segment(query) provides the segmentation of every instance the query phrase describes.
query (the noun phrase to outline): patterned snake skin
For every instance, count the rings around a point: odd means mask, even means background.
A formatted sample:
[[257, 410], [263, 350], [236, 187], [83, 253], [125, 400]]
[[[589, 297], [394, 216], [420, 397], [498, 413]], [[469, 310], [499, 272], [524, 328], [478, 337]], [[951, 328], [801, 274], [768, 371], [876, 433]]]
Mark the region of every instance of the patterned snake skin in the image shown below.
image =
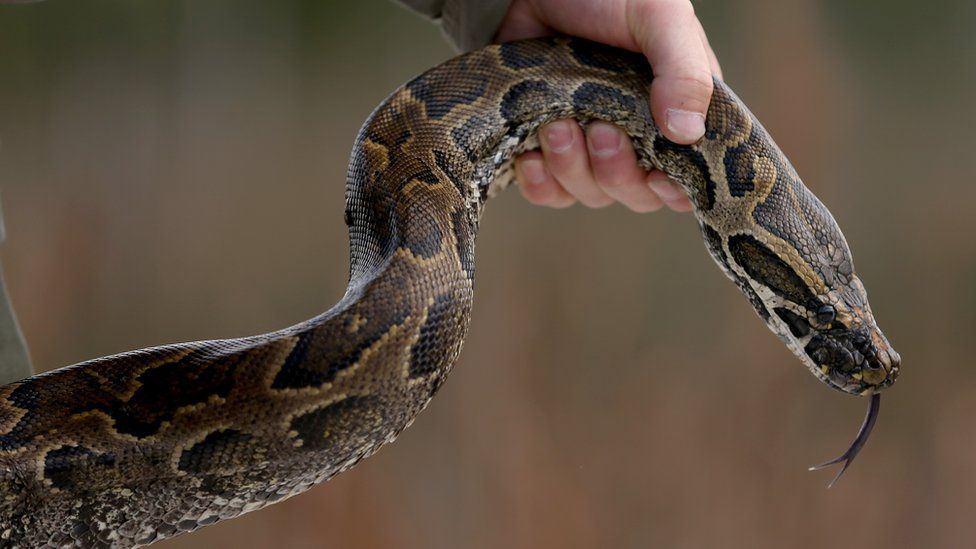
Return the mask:
[[632, 136], [642, 165], [658, 167], [679, 181], [692, 199], [708, 250], [768, 325], [823, 383], [847, 393], [872, 396], [895, 381], [900, 360], [876, 325], [846, 242], [830, 213], [806, 187], [758, 121], [725, 85], [717, 81], [702, 141], [688, 147], [664, 139], [647, 111], [647, 89], [652, 76], [642, 56], [574, 39], [546, 39], [493, 46], [455, 58], [406, 83], [374, 111], [356, 140], [348, 173], [345, 216], [351, 239], [351, 277], [342, 301], [318, 317], [274, 333], [244, 338], [168, 345], [92, 360], [0, 387], [0, 545], [15, 547], [57, 546], [124, 547], [146, 544], [252, 511], [294, 495], [349, 468], [395, 438], [432, 399], [458, 357], [472, 308], [475, 237], [486, 198], [510, 184], [512, 156], [536, 146], [535, 132], [541, 123], [561, 117], [615, 122]]

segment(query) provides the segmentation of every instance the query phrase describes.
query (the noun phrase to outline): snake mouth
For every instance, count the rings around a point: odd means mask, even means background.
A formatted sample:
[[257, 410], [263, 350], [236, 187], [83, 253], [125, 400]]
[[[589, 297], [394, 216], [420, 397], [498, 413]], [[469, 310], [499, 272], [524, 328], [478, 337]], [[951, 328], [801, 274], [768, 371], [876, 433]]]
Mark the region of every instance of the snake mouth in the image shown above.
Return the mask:
[[824, 332], [813, 335], [804, 347], [804, 352], [811, 362], [816, 375], [827, 384], [846, 393], [865, 395], [877, 393], [891, 385], [897, 377], [900, 366], [900, 357], [889, 345], [878, 345], [878, 339], [865, 329], [851, 332], [837, 333]]

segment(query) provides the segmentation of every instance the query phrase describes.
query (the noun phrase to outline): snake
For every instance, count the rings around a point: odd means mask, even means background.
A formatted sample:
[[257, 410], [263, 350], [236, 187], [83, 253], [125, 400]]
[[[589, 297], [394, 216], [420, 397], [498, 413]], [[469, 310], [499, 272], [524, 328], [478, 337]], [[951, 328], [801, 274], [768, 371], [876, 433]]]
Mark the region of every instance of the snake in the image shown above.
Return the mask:
[[631, 137], [641, 167], [661, 169], [688, 194], [708, 252], [768, 326], [821, 382], [838, 391], [872, 398], [867, 418], [852, 447], [835, 461], [847, 466], [865, 442], [877, 416], [880, 392], [895, 381], [902, 361], [877, 326], [845, 238], [830, 212], [807, 187], [755, 116], [721, 80], [715, 79], [703, 137], [691, 146], [670, 142], [654, 122], [647, 100], [654, 72], [642, 55], [575, 38], [551, 37], [488, 46], [453, 58], [402, 85], [374, 110], [356, 137], [347, 174], [344, 215], [350, 238], [350, 278], [342, 299], [324, 313], [293, 326], [262, 335], [159, 346], [98, 358], [38, 375], [0, 387], [0, 545], [7, 547], [134, 547], [175, 536], [279, 502], [351, 468], [399, 435], [432, 400], [458, 358], [472, 312], [475, 240], [487, 200], [516, 181], [513, 158], [539, 146], [538, 128], [555, 119], [574, 118], [584, 125], [599, 120], [616, 124]]

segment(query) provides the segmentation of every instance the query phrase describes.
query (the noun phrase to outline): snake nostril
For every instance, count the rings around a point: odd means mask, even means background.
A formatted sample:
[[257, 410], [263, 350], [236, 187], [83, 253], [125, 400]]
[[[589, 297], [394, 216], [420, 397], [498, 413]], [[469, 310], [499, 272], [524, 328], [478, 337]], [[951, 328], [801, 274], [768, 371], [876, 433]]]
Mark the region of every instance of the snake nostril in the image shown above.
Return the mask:
[[888, 352], [892, 368], [896, 368], [900, 365], [901, 361], [901, 357], [897, 352], [892, 349], [889, 349]]
[[864, 354], [869, 354], [871, 347], [871, 343], [869, 338], [861, 334], [858, 334], [852, 339], [852, 343], [854, 347]]

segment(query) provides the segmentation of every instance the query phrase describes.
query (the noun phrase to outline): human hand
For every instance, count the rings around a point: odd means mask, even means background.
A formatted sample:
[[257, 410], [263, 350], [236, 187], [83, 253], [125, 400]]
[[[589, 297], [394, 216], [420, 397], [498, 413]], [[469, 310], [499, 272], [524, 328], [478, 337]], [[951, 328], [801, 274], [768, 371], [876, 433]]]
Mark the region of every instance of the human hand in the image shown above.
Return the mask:
[[[712, 92], [712, 74], [721, 78], [720, 67], [689, 0], [513, 0], [495, 38], [499, 42], [531, 38], [563, 33], [643, 53], [650, 63], [654, 76], [650, 91], [651, 113], [664, 135], [677, 144], [692, 144], [704, 134], [704, 118]], [[558, 208], [567, 207], [578, 201], [588, 207], [601, 208], [618, 201], [637, 213], [655, 211], [666, 205], [674, 211], [690, 211], [693, 207], [684, 191], [659, 170], [645, 171], [639, 166], [629, 137], [614, 125], [593, 121], [585, 131], [572, 119], [552, 122], [540, 129], [541, 151], [528, 151], [515, 160], [520, 192], [530, 203]]]

